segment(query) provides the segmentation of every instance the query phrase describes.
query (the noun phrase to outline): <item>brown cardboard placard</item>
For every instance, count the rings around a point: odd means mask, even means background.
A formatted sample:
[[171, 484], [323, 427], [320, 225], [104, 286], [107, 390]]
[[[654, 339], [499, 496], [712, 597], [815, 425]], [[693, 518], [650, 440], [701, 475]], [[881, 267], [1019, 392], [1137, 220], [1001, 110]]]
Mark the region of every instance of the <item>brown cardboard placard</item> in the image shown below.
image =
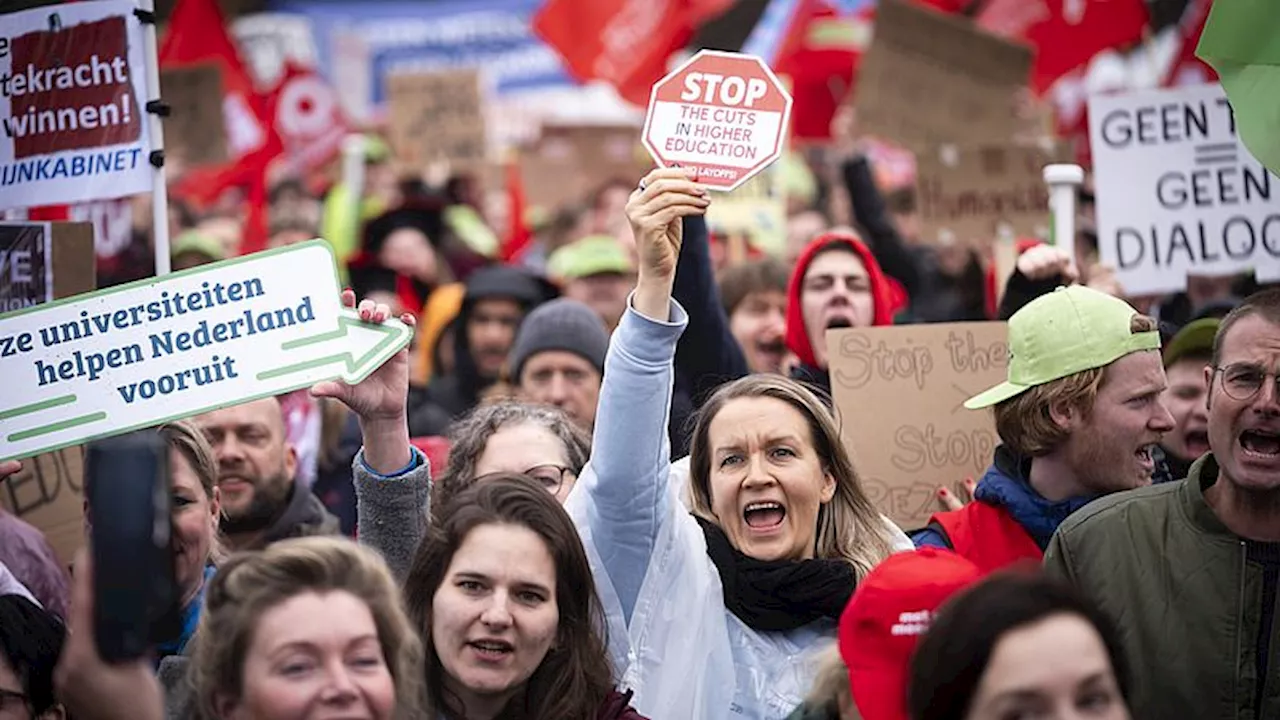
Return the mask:
[[166, 153], [172, 155], [186, 167], [196, 167], [219, 164], [228, 160], [222, 102], [224, 97], [220, 68], [211, 62], [187, 67], [165, 69], [160, 72], [161, 98], [171, 109], [169, 117], [163, 119], [164, 136]]
[[855, 98], [860, 133], [884, 137], [915, 150], [947, 143], [975, 143], [1005, 141], [1035, 128], [1017, 115], [1017, 93], [1026, 86], [1034, 56], [1032, 48], [980, 31], [969, 19], [942, 13], [905, 0], [883, 0], [878, 5], [874, 39], [860, 66]]
[[447, 161], [454, 167], [469, 167], [484, 162], [487, 152], [483, 99], [479, 71], [472, 69], [394, 73], [386, 78], [389, 115], [389, 139], [399, 158], [412, 168], [424, 168], [436, 161]]
[[627, 125], [545, 125], [535, 145], [521, 154], [520, 161], [521, 173], [529, 203], [555, 209], [572, 202], [580, 202], [607, 181], [615, 179], [636, 183], [654, 166], [640, 142], [640, 128]]
[[[0, 506], [44, 532], [62, 564], [69, 565], [75, 553], [83, 545], [83, 447], [75, 446], [23, 460], [23, 471], [0, 482]], [[95, 290], [96, 284], [93, 225], [86, 222], [71, 223], [51, 223], [54, 299], [61, 299]]]
[[948, 242], [948, 238], [977, 247], [988, 247], [993, 243], [1002, 223], [1017, 237], [1047, 236], [1049, 222], [1048, 189], [1043, 179], [1043, 167], [1059, 160], [1062, 153], [1037, 146], [1005, 143], [979, 146], [943, 146], [917, 154], [916, 163], [918, 205], [921, 224], [921, 238], [926, 242]]
[[998, 440], [990, 410], [965, 410], [964, 400], [1006, 379], [1008, 359], [1007, 334], [1005, 322], [931, 324], [836, 330], [827, 332], [831, 384], [844, 439], [865, 492], [878, 509], [905, 530], [924, 528], [931, 514], [942, 510], [936, 491], [945, 485], [958, 494], [964, 478], [978, 479], [991, 462]]

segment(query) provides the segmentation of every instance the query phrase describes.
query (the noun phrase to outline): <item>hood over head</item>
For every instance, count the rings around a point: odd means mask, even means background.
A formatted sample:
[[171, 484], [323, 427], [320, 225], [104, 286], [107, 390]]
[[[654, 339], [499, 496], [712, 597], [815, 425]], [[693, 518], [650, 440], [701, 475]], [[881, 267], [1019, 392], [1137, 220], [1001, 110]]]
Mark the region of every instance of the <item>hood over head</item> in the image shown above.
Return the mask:
[[817, 366], [813, 345], [805, 324], [803, 314], [802, 293], [805, 274], [814, 258], [824, 251], [846, 249], [857, 255], [866, 268], [870, 281], [873, 306], [872, 326], [884, 326], [893, 324], [893, 304], [891, 284], [869, 248], [853, 233], [846, 231], [833, 231], [820, 234], [811, 241], [801, 253], [791, 274], [787, 289], [786, 344], [802, 363], [811, 366]]

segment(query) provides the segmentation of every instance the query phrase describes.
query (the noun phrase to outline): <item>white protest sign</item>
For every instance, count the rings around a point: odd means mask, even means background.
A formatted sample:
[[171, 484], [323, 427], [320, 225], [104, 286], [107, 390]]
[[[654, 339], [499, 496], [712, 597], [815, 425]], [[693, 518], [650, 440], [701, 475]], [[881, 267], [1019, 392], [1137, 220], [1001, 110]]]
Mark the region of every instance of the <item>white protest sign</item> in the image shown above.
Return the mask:
[[1225, 275], [1256, 269], [1259, 281], [1280, 280], [1280, 179], [1268, 172], [1240, 143], [1226, 98], [1219, 85], [1204, 85], [1091, 97], [1089, 103], [1090, 134], [1094, 165], [1099, 247], [1103, 261], [1113, 266], [1127, 295], [1146, 295], [1180, 291], [1186, 287], [1186, 275]]
[[792, 102], [791, 97], [767, 65], [758, 56], [703, 50], [654, 85], [642, 137], [643, 143], [658, 164], [665, 168], [675, 164], [699, 169], [698, 183], [717, 190], [733, 190], [777, 159], [784, 146]]
[[146, 95], [142, 24], [134, 15], [135, 4], [126, 0], [103, 0], [50, 6], [4, 15], [0, 41], [0, 190], [0, 207], [23, 207], [75, 202], [143, 193], [152, 190], [153, 170], [148, 161], [151, 146], [145, 114]]
[[395, 320], [379, 325], [360, 323], [357, 312], [341, 307], [339, 283], [331, 250], [323, 241], [313, 241], [133, 283], [0, 316], [0, 373], [7, 385], [0, 406], [0, 460], [23, 457], [305, 387], [330, 378], [357, 383], [409, 342], [413, 330]]

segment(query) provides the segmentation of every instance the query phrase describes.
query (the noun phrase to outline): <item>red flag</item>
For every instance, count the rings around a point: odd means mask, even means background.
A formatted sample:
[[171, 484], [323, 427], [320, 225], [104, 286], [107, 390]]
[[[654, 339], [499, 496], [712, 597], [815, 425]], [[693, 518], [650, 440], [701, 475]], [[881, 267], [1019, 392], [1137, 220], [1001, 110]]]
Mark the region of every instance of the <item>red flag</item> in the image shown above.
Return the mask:
[[533, 241], [533, 234], [529, 229], [525, 221], [526, 200], [518, 158], [512, 158], [506, 165], [506, 186], [509, 199], [508, 220], [509, 228], [500, 250], [500, 259], [507, 263], [518, 262]]
[[301, 67], [290, 61], [286, 61], [280, 80], [267, 98], [267, 112], [282, 143], [288, 174], [305, 175], [325, 164], [339, 153], [343, 137], [347, 134], [350, 125], [342, 111], [332, 87], [311, 69]]
[[733, 0], [549, 0], [533, 19], [533, 30], [561, 55], [570, 74], [580, 81], [603, 80], [614, 86], [622, 97], [635, 105], [647, 106], [651, 88], [666, 72], [669, 56], [687, 44], [700, 24], [729, 7]]
[[793, 137], [800, 140], [826, 140], [831, 138], [830, 127], [835, 111], [852, 90], [859, 63], [869, 41], [875, 6], [867, 7], [852, 16], [839, 16], [831, 6], [820, 0], [801, 0], [774, 62], [775, 72], [790, 78], [790, 90], [794, 100], [791, 124]]
[[1171, 65], [1162, 85], [1166, 87], [1211, 83], [1219, 80], [1215, 70], [1196, 56], [1196, 50], [1212, 5], [1212, 0], [1191, 0], [1178, 26], [1180, 47], [1179, 52]]
[[220, 69], [224, 93], [223, 110], [230, 162], [223, 166], [189, 171], [175, 187], [175, 193], [188, 196], [197, 202], [207, 202], [232, 185], [252, 186], [257, 176], [265, 172], [267, 164], [282, 152], [281, 142], [267, 114], [265, 100], [257, 91], [228, 31], [216, 0], [179, 0], [158, 53], [161, 68], [213, 63]]
[[1032, 88], [1038, 94], [1043, 93], [1060, 77], [1085, 64], [1098, 53], [1111, 48], [1123, 48], [1139, 42], [1149, 21], [1149, 13], [1144, 0], [992, 0], [976, 18], [976, 25], [994, 34], [1031, 43], [1037, 50], [1031, 80]]

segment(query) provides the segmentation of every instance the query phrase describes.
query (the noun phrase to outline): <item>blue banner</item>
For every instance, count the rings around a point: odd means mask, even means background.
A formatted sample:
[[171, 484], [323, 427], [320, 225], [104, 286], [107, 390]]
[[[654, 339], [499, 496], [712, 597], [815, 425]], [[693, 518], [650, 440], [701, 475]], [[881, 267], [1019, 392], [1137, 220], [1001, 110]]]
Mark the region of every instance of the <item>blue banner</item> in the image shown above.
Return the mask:
[[270, 10], [304, 15], [312, 22], [322, 70], [332, 78], [330, 44], [335, 31], [354, 33], [368, 44], [372, 69], [373, 103], [383, 103], [385, 75], [392, 71], [458, 68], [481, 68], [498, 95], [526, 90], [559, 87], [574, 84], [563, 67], [557, 53], [538, 38], [530, 27], [533, 16], [544, 0], [446, 0], [434, 3], [417, 0], [271, 0]]

